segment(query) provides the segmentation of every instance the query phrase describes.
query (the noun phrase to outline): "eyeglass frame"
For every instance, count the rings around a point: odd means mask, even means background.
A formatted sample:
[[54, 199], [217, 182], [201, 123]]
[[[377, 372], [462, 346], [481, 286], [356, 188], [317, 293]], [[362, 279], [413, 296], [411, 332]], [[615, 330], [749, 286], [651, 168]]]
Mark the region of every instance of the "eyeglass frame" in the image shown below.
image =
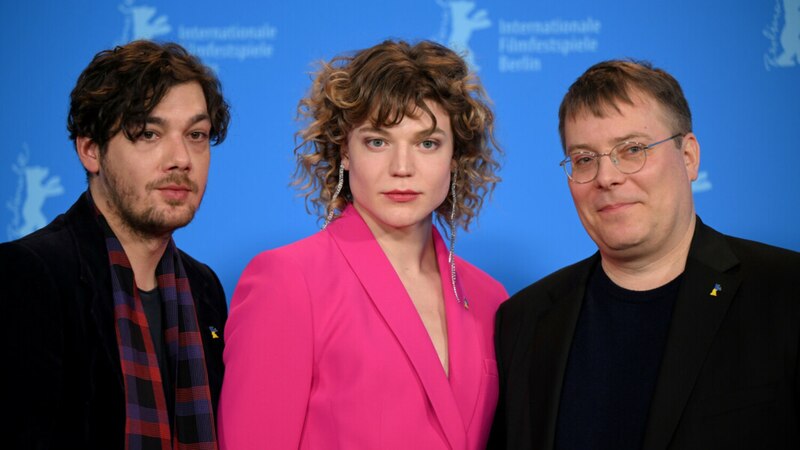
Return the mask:
[[[600, 163], [600, 157], [608, 156], [614, 167], [622, 173], [628, 175], [634, 174], [642, 170], [646, 164], [648, 152], [647, 151], [658, 145], [686, 135], [688, 133], [679, 133], [665, 139], [647, 145], [634, 141], [625, 141], [618, 143], [612, 147], [611, 151], [606, 153], [586, 152], [587, 153], [593, 153], [596, 168], [594, 176], [588, 180], [584, 181], [576, 181], [569, 172], [566, 165], [571, 162], [572, 156], [569, 155], [559, 163], [570, 181], [580, 184], [590, 183], [596, 179], [599, 173]], [[610, 157], [615, 153], [617, 148], [627, 144], [637, 144], [642, 145], [642, 150], [644, 153], [644, 159], [641, 166], [637, 170], [630, 172], [624, 172], [619, 167], [619, 159]]]

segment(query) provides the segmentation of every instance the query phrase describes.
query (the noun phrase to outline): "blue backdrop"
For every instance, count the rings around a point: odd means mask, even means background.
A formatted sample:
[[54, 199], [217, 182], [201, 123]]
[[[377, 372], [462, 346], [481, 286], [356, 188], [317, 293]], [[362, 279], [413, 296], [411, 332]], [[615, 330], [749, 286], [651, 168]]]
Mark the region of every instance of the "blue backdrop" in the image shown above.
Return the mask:
[[321, 0], [286, 2], [227, 1], [88, 0], [65, 2], [2, 2], [0, 9], [6, 23], [0, 30], [2, 71], [0, 120], [5, 138], [0, 158], [0, 240], [10, 240], [42, 226], [64, 211], [86, 187], [84, 174], [65, 130], [68, 96], [78, 76], [96, 52], [136, 38], [178, 41], [216, 69], [233, 110], [228, 141], [212, 150], [212, 166], [205, 200], [192, 225], [176, 233], [177, 245], [216, 269], [229, 297], [244, 266], [259, 251], [280, 246], [317, 231], [318, 223], [288, 184], [292, 175], [296, 104], [308, 89], [313, 62], [374, 44], [386, 38], [435, 39], [467, 53], [496, 106], [498, 138], [505, 150], [501, 182], [471, 233], [460, 233], [456, 252], [496, 277], [512, 292], [561, 267], [596, 251], [577, 219], [560, 166], [561, 152], [557, 131], [557, 107], [568, 85], [589, 66], [602, 59], [625, 57], [644, 58], [671, 72], [682, 84], [694, 114], [694, 126], [701, 145], [701, 176], [694, 186], [697, 211], [706, 222], [726, 233], [800, 250], [800, 188], [797, 180], [800, 150], [800, 0], [736, 0], [727, 2], [599, 0], [462, 1], [430, 0], [329, 2]]

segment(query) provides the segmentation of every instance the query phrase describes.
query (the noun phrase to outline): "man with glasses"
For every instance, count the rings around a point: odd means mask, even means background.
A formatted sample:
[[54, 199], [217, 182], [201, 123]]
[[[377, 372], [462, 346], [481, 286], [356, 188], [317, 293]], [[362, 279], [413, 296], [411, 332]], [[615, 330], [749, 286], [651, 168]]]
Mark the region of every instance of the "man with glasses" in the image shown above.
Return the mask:
[[563, 269], [522, 290], [501, 306], [497, 316], [496, 344], [500, 383], [500, 397], [489, 448], [526, 449], [629, 449], [800, 448], [800, 359], [800, 295], [794, 281], [800, 268], [800, 253], [723, 235], [708, 226], [695, 215], [691, 187], [698, 174], [701, 147], [692, 131], [691, 113], [680, 86], [671, 75], [646, 63], [614, 60], [596, 64], [572, 84], [559, 110], [559, 130], [566, 158], [561, 162], [580, 220], [600, 251], [596, 255]]

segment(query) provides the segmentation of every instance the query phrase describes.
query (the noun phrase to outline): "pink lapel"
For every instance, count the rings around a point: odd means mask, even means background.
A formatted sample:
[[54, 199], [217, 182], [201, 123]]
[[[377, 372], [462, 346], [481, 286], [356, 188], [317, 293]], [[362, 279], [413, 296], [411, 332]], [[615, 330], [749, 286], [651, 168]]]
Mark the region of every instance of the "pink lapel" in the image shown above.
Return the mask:
[[[434, 228], [433, 235], [444, 296], [447, 326], [450, 372], [449, 381], [463, 420], [466, 429], [470, 426], [479, 393], [483, 365], [479, 331], [475, 322], [475, 311], [467, 310], [464, 306], [464, 295], [469, 299], [470, 292], [464, 290], [463, 280], [457, 279], [457, 285], [462, 302], [459, 303], [454, 295], [448, 259], [449, 251], [438, 231]], [[464, 272], [458, 272], [458, 261], [456, 265], [457, 275]]]
[[[457, 403], [426, 330], [402, 283], [366, 224], [354, 208], [350, 205], [341, 217], [330, 224], [329, 231], [364, 288], [403, 348], [416, 371], [451, 447], [455, 449], [466, 448], [465, 428], [460, 410], [462, 406]], [[450, 309], [446, 309], [448, 329], [451, 325]], [[445, 299], [455, 302], [450, 291], [450, 298], [445, 290]], [[457, 330], [463, 327], [459, 324], [454, 326]], [[437, 258], [442, 261], [437, 249]], [[455, 371], [451, 361], [451, 372]]]

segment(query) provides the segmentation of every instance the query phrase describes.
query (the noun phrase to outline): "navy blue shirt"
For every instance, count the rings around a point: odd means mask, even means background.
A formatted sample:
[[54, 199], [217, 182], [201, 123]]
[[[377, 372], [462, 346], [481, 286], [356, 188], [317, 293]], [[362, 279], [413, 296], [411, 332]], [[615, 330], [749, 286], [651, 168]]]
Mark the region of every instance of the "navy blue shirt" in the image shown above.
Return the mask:
[[650, 404], [665, 345], [673, 308], [682, 275], [661, 287], [647, 291], [631, 291], [614, 285], [599, 264], [590, 278], [573, 339], [562, 389], [556, 432], [556, 449], [563, 450], [607, 449], [612, 450], [640, 449], [645, 428]]

